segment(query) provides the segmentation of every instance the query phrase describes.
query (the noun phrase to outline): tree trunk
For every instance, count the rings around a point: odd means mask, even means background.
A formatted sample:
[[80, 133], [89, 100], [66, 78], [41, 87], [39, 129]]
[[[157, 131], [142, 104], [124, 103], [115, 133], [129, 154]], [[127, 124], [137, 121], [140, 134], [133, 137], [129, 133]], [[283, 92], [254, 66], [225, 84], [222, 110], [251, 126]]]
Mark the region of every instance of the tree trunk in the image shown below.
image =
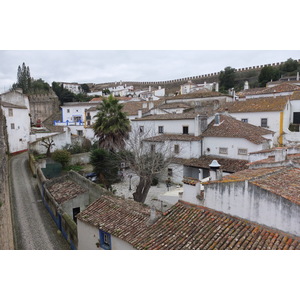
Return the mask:
[[133, 194], [134, 201], [142, 203], [144, 203], [148, 194], [149, 190], [151, 186], [151, 180], [150, 178], [146, 178], [140, 177], [140, 180], [136, 190]]

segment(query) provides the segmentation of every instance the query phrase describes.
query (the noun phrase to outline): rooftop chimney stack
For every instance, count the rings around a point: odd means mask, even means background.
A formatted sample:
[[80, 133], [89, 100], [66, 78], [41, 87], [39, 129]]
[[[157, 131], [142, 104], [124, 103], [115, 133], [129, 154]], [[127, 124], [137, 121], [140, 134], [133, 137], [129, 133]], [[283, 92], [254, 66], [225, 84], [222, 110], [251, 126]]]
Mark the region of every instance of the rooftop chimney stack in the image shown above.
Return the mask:
[[197, 115], [195, 119], [195, 136], [200, 136], [207, 128], [207, 116], [205, 115]]
[[221, 114], [217, 113], [215, 115], [215, 124], [213, 125], [219, 125], [220, 123], [220, 115]]
[[142, 110], [140, 108], [138, 111], [138, 118], [142, 118]]
[[249, 85], [248, 81], [245, 81], [244, 86], [244, 90], [248, 90], [249, 89]]
[[287, 158], [287, 150], [285, 149], [276, 149], [275, 152], [275, 162], [281, 162], [286, 160]]
[[209, 165], [210, 169], [210, 177], [212, 181], [217, 180], [222, 180], [223, 175], [222, 174], [222, 170], [220, 169], [221, 165], [216, 161], [218, 160], [213, 160], [211, 164]]

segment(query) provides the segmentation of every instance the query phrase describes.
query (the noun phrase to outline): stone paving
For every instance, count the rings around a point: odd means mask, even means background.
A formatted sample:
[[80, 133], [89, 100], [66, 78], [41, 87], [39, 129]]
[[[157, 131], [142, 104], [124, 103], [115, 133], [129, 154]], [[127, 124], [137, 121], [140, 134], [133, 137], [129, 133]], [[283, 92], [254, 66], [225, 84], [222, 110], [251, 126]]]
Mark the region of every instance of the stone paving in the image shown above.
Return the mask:
[[[156, 186], [151, 186], [146, 199], [145, 204], [150, 206], [154, 205], [158, 210], [165, 211], [172, 206], [167, 202], [160, 200], [161, 196], [168, 194], [171, 195], [173, 192], [173, 195], [177, 195], [180, 190], [174, 185], [168, 188], [165, 183], [160, 183]], [[133, 194], [139, 181], [139, 177], [127, 171], [124, 174], [124, 180], [112, 186], [116, 190], [115, 194], [130, 200], [134, 200], [132, 194]], [[131, 181], [129, 175], [132, 175]], [[131, 185], [131, 191], [129, 188]]]

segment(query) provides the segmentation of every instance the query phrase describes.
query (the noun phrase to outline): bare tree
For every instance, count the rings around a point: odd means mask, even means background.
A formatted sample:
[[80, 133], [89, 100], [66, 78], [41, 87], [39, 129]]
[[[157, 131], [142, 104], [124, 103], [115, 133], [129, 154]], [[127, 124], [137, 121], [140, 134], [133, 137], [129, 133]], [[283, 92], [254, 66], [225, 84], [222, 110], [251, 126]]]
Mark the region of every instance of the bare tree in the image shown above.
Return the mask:
[[46, 157], [50, 157], [51, 153], [51, 149], [55, 144], [53, 140], [54, 139], [46, 138], [42, 138], [41, 144], [47, 149], [46, 155], [48, 156]]
[[136, 128], [132, 128], [131, 132], [130, 137], [126, 142], [126, 149], [129, 151], [124, 156], [126, 162], [130, 168], [139, 178], [139, 182], [137, 186], [136, 191], [132, 194], [135, 201], [143, 203], [145, 202], [147, 195], [151, 186], [152, 180], [166, 169], [170, 163], [173, 157], [173, 153], [170, 149], [170, 147], [163, 142], [159, 142], [154, 138], [148, 137], [150, 133], [141, 132]]

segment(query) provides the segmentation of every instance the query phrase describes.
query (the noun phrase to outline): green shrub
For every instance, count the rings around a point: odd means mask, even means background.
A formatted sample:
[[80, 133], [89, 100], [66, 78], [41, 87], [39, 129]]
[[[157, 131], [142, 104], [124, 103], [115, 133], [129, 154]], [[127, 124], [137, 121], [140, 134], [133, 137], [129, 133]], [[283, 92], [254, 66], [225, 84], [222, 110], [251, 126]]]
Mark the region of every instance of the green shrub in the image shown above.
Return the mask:
[[64, 168], [69, 164], [71, 158], [71, 154], [66, 150], [55, 150], [52, 154], [51, 158], [55, 161], [61, 163]]

